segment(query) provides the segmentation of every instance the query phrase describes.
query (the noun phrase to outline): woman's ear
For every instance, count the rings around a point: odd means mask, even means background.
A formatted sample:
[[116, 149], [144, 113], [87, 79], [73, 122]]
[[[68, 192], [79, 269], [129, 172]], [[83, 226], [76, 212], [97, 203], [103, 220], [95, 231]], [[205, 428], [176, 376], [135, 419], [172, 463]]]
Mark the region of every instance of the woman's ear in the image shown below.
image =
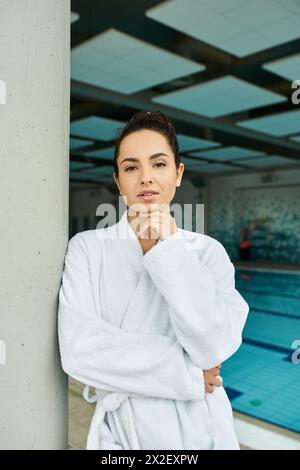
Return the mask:
[[176, 172], [177, 174], [177, 179], [179, 179], [179, 181], [177, 181], [176, 186], [176, 187], [180, 187], [183, 173], [184, 171], [184, 164], [182, 163], [180, 163], [179, 167]]
[[113, 175], [114, 179], [119, 191], [119, 195], [122, 196], [124, 195], [121, 193], [121, 192], [119, 184], [118, 178], [116, 174], [117, 173], [113, 173]]
[[113, 176], [114, 180], [119, 190], [120, 193], [120, 190], [118, 178], [115, 172], [114, 171]]

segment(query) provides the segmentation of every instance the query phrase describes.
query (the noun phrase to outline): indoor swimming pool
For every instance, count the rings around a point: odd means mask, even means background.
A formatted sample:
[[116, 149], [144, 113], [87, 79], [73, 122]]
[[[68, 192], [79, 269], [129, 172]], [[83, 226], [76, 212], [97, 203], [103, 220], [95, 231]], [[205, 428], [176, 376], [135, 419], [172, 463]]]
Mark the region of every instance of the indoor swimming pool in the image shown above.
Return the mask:
[[234, 410], [296, 432], [300, 432], [300, 364], [292, 363], [292, 355], [295, 350], [291, 348], [293, 342], [300, 339], [300, 274], [293, 273], [251, 269], [242, 269], [236, 268], [236, 287], [249, 305], [250, 309], [248, 319], [243, 334], [243, 344], [234, 356], [223, 364], [222, 373], [225, 388], [231, 401]]

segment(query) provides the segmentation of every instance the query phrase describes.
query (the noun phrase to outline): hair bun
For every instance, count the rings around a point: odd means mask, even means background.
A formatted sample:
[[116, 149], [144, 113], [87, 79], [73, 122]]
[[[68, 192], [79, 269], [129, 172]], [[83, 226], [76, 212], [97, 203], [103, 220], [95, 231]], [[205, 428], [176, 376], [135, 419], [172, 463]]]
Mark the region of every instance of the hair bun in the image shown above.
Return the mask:
[[121, 142], [125, 137], [134, 132], [141, 130], [146, 130], [157, 131], [165, 137], [174, 155], [176, 168], [178, 168], [180, 161], [179, 148], [174, 126], [171, 120], [163, 113], [157, 109], [153, 111], [140, 110], [134, 114], [124, 127], [120, 129], [115, 142], [114, 163], [115, 172], [118, 176], [118, 168], [117, 159]]

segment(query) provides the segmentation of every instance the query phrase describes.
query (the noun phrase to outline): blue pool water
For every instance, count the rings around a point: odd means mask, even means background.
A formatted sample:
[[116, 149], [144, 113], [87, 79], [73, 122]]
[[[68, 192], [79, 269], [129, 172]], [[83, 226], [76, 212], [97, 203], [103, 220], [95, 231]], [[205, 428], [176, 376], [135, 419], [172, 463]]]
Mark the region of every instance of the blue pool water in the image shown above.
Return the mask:
[[251, 307], [243, 334], [243, 343], [239, 350], [228, 360], [223, 363], [222, 372], [225, 387], [234, 410], [300, 433], [300, 364], [292, 363], [292, 343], [296, 340], [300, 340], [300, 275], [293, 273], [287, 273], [249, 270], [236, 268], [236, 288]]

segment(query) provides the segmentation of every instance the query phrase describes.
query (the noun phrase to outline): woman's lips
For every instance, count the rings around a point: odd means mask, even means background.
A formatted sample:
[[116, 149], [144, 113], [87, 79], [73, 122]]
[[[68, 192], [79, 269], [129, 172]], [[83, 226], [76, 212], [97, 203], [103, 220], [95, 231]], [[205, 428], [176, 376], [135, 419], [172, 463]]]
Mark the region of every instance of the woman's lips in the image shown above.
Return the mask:
[[156, 193], [155, 194], [149, 195], [138, 195], [139, 198], [145, 201], [151, 201], [155, 199], [155, 197], [156, 197], [160, 194]]

